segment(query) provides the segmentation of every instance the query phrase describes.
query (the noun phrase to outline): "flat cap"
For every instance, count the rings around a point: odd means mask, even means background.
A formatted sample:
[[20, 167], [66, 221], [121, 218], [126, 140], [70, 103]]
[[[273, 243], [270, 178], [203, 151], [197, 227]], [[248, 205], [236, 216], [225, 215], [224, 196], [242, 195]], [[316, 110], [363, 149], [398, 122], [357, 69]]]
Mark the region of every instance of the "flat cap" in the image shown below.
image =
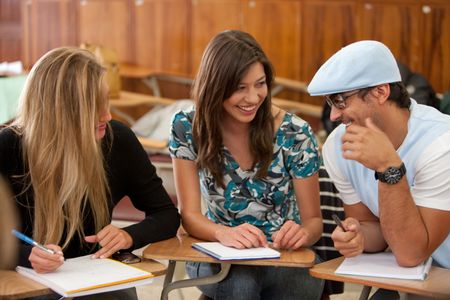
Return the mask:
[[316, 73], [308, 86], [308, 91], [312, 96], [327, 95], [375, 86], [381, 84], [396, 82], [401, 82], [401, 76], [396, 60], [390, 50], [383, 44], [377, 41], [366, 40], [353, 43], [343, 48], [337, 52], [324, 63]]

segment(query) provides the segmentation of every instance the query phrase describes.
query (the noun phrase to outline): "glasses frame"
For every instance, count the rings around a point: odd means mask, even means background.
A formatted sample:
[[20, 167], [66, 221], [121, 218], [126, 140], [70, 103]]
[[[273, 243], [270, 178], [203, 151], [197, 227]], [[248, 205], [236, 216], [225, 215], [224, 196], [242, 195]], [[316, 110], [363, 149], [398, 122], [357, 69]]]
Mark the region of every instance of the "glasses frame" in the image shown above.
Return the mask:
[[346, 104], [347, 99], [359, 93], [362, 90], [355, 90], [355, 91], [349, 94], [345, 95], [343, 95], [343, 93], [332, 94], [330, 95], [325, 95], [324, 97], [327, 103], [330, 107], [335, 107], [338, 109], [342, 109], [346, 108], [347, 105]]

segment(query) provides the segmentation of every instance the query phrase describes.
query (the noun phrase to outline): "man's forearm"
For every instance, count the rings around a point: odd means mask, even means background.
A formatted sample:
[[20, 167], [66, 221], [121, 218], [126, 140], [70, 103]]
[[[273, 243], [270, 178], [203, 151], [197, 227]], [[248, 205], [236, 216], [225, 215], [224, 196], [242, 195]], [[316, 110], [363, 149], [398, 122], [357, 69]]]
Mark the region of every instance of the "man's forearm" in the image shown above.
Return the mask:
[[385, 239], [394, 253], [400, 265], [413, 266], [419, 264], [426, 258], [427, 254], [428, 235], [426, 227], [423, 221], [418, 208], [415, 204], [405, 177], [400, 182], [394, 185], [379, 183], [379, 214], [382, 231]]
[[380, 223], [375, 221], [361, 221], [361, 230], [363, 234], [364, 238], [364, 252], [379, 252], [384, 250], [388, 247], [384, 238], [381, 230]]

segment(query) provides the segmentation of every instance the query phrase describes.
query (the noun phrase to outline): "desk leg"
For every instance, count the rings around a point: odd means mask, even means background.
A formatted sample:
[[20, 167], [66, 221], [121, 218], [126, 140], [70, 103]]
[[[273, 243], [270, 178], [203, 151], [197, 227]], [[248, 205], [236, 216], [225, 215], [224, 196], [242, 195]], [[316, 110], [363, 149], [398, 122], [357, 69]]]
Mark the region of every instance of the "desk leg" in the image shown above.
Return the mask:
[[174, 272], [176, 264], [176, 261], [170, 260], [169, 261], [167, 269], [165, 276], [163, 287], [165, 288], [166, 286], [172, 282]]
[[363, 286], [363, 288], [360, 295], [359, 300], [367, 300], [369, 296], [371, 289], [371, 287], [369, 286]]
[[164, 287], [161, 294], [161, 300], [168, 300], [168, 293], [175, 289], [202, 285], [206, 285], [216, 283], [221, 281], [227, 276], [231, 266], [231, 264], [227, 263], [221, 263], [221, 271], [215, 275], [199, 278], [187, 279], [174, 282], [170, 283], [171, 279], [173, 275], [173, 268], [170, 280], [166, 285], [167, 277], [170, 273], [170, 261], [169, 263], [168, 271], [166, 274], [166, 278], [164, 283]]

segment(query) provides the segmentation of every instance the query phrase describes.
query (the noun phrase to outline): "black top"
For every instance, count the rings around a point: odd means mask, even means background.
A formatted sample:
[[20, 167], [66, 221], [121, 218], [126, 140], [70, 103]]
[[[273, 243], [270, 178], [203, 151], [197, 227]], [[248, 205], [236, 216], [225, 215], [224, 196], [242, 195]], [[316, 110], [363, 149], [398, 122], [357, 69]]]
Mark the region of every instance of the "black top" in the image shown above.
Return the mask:
[[[107, 146], [109, 142], [108, 133], [103, 140], [103, 152], [105, 156], [108, 181], [111, 193], [111, 201], [109, 205], [110, 217], [113, 208], [124, 196], [128, 195], [134, 206], [138, 209], [145, 212], [146, 217], [142, 222], [123, 228], [132, 237], [134, 244], [130, 250], [142, 247], [149, 243], [169, 238], [175, 235], [180, 223], [180, 218], [177, 210], [166, 191], [162, 185], [162, 180], [157, 176], [155, 168], [151, 163], [146, 153], [132, 131], [126, 126], [116, 121], [109, 122], [113, 133], [113, 141], [112, 146]], [[31, 189], [23, 193], [25, 185], [20, 176], [15, 176], [25, 174], [21, 148], [21, 137], [8, 127], [0, 131], [0, 173], [9, 184], [14, 195], [18, 212], [21, 219], [22, 232], [31, 237], [33, 236], [34, 201]], [[93, 253], [98, 249], [80, 240], [77, 233], [64, 251], [65, 259]], [[21, 244], [18, 265], [31, 266], [28, 259], [32, 246]], [[85, 235], [93, 235], [95, 229], [92, 215], [89, 209], [84, 219], [84, 229]]]

